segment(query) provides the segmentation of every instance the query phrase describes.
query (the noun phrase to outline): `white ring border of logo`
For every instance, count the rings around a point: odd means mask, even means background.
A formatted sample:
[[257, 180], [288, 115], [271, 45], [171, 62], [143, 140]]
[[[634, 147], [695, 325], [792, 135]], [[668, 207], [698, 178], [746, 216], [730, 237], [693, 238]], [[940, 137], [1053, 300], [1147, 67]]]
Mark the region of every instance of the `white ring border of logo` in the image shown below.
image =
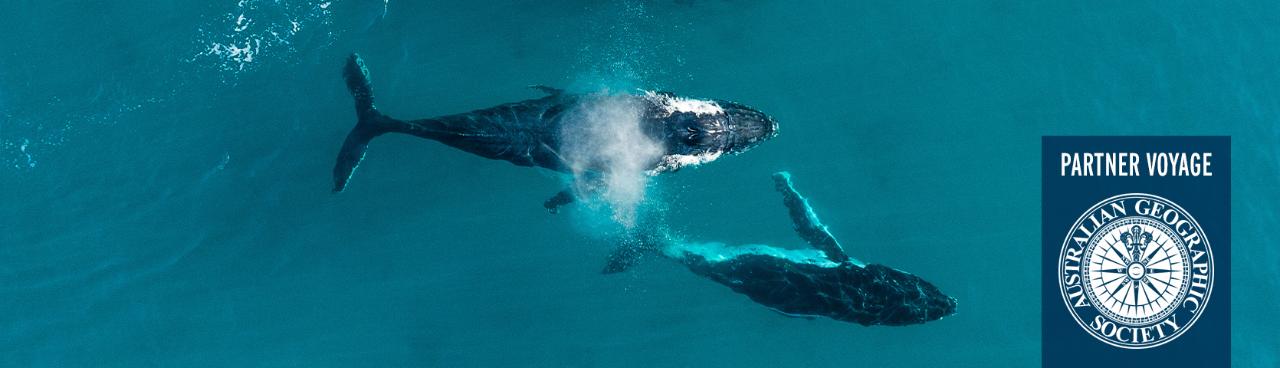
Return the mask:
[[[1163, 345], [1180, 337], [1185, 331], [1190, 330], [1207, 307], [1210, 299], [1217, 270], [1213, 260], [1212, 248], [1208, 237], [1194, 216], [1175, 202], [1163, 197], [1147, 193], [1132, 192], [1112, 196], [1100, 201], [1086, 210], [1082, 214], [1069, 229], [1060, 248], [1057, 266], [1058, 290], [1069, 313], [1081, 328], [1090, 336], [1109, 345], [1123, 349], [1138, 350], [1153, 348]], [[1186, 325], [1167, 338], [1155, 344], [1143, 346], [1127, 346], [1116, 344], [1095, 335], [1091, 329], [1080, 319], [1063, 289], [1064, 279], [1063, 256], [1074, 231], [1086, 218], [1090, 214], [1103, 205], [1117, 199], [1131, 196], [1142, 196], [1151, 197], [1162, 201], [1186, 215], [1201, 235], [1206, 252], [1209, 257], [1210, 269], [1209, 280], [1204, 297], [1197, 312]], [[1091, 305], [1092, 308], [1098, 308]]]

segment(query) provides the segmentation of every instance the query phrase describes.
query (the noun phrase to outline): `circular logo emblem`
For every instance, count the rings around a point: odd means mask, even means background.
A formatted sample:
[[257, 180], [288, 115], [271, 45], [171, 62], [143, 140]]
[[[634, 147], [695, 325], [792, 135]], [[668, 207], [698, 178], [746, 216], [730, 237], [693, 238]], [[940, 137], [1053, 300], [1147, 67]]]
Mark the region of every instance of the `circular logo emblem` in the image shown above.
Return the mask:
[[1131, 349], [1151, 348], [1171, 341], [1192, 327], [1207, 304], [1213, 284], [1214, 267], [1209, 241], [1194, 218], [1181, 207], [1169, 200], [1151, 194], [1131, 193], [1112, 197], [1095, 204], [1075, 222], [1064, 241], [1058, 262], [1060, 291], [1069, 310], [1079, 325], [1097, 339], [1116, 347]]

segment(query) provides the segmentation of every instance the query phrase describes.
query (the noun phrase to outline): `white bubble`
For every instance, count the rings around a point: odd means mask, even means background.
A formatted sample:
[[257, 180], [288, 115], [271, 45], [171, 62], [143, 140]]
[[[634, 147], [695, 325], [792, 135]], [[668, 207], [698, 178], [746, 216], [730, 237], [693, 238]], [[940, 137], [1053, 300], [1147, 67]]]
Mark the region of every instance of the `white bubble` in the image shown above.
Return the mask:
[[645, 197], [645, 192], [649, 179], [648, 170], [659, 160], [663, 153], [662, 143], [648, 136], [642, 129], [644, 108], [640, 100], [628, 95], [611, 95], [602, 93], [585, 98], [567, 117], [561, 132], [562, 154], [569, 164], [574, 174], [575, 188], [581, 198], [600, 197], [611, 208], [613, 220], [628, 227], [635, 225], [636, 210]]
[[240, 0], [235, 4], [235, 8], [209, 24], [200, 27], [197, 42], [199, 49], [190, 60], [227, 72], [227, 76], [235, 76], [242, 72], [253, 69], [266, 61], [294, 62], [294, 55], [298, 52], [293, 42], [307, 30], [307, 39], [333, 39], [337, 36], [327, 26], [332, 23], [331, 1], [292, 1]]

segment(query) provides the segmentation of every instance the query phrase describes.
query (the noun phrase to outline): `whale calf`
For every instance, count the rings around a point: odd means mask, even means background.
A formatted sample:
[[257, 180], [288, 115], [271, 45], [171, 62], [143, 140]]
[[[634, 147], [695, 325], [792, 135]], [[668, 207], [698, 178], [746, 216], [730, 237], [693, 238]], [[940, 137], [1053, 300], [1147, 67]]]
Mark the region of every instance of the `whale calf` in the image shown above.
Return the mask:
[[956, 313], [956, 299], [942, 293], [936, 286], [920, 277], [888, 266], [864, 263], [847, 255], [840, 244], [820, 221], [804, 197], [796, 191], [788, 172], [774, 173], [775, 188], [783, 195], [783, 201], [800, 237], [810, 245], [810, 249], [793, 249], [762, 245], [746, 245], [732, 246], [715, 242], [686, 242], [652, 229], [634, 234], [633, 243], [621, 247], [611, 255], [604, 273], [623, 272], [644, 254], [654, 253], [682, 264], [694, 273], [726, 286], [734, 291], [787, 316], [800, 317], [823, 317], [865, 325], [909, 325], [938, 320]]
[[[544, 86], [533, 86], [545, 93], [544, 97], [511, 103], [464, 113], [414, 120], [400, 120], [385, 115], [376, 108], [368, 68], [358, 54], [351, 54], [343, 70], [346, 84], [355, 102], [357, 123], [347, 136], [339, 151], [333, 173], [334, 193], [345, 190], [355, 170], [365, 156], [370, 140], [386, 133], [407, 134], [439, 142], [485, 158], [507, 161], [520, 166], [534, 166], [565, 173], [604, 170], [591, 159], [569, 161], [565, 156], [565, 144], [590, 145], [596, 143], [581, 138], [577, 127], [591, 127], [599, 117], [579, 113], [581, 106], [605, 100], [616, 101], [634, 107], [642, 138], [656, 142], [659, 152], [638, 165], [650, 176], [712, 161], [724, 155], [741, 153], [775, 136], [779, 125], [767, 115], [745, 105], [723, 100], [704, 100], [681, 97], [671, 93], [649, 91], [637, 94], [615, 95], [575, 94]], [[543, 203], [550, 211], [573, 200], [575, 195], [566, 189]]]

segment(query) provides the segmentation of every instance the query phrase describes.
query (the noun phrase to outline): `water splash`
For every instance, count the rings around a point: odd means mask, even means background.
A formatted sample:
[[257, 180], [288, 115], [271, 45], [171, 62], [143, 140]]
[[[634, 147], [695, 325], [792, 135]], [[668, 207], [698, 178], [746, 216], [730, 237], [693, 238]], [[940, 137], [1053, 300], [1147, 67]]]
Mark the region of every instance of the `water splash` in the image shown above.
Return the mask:
[[595, 18], [587, 20], [592, 33], [601, 36], [579, 47], [576, 88], [590, 90], [609, 88], [616, 90], [633, 90], [639, 88], [651, 88], [661, 86], [657, 82], [670, 74], [668, 66], [678, 66], [683, 63], [675, 53], [682, 48], [671, 39], [661, 36], [673, 26], [651, 15], [642, 1], [629, 0], [616, 3], [601, 3]]
[[188, 61], [210, 61], [209, 66], [232, 76], [257, 67], [267, 60], [279, 60], [290, 61], [299, 48], [294, 41], [303, 38], [318, 38], [331, 42], [337, 35], [327, 27], [332, 24], [332, 1], [310, 0], [303, 1], [265, 0], [239, 0], [234, 10], [223, 15], [213, 22], [198, 29], [199, 35], [197, 43], [200, 50]]
[[649, 177], [646, 172], [663, 154], [662, 143], [648, 136], [642, 129], [642, 115], [645, 110], [641, 101], [632, 96], [602, 93], [587, 98], [569, 113], [562, 131], [562, 154], [569, 164], [574, 176], [575, 189], [579, 198], [600, 198], [610, 207], [613, 220], [627, 227], [634, 226], [637, 206], [644, 200]]
[[663, 150], [662, 143], [644, 134], [641, 119], [644, 109], [641, 100], [633, 95], [618, 94], [612, 91], [635, 91], [639, 88], [657, 86], [653, 81], [666, 73], [663, 66], [674, 65], [664, 53], [679, 49], [658, 36], [667, 25], [649, 14], [643, 1], [628, 0], [617, 3], [600, 3], [593, 18], [586, 21], [593, 34], [601, 35], [582, 45], [579, 50], [576, 78], [570, 89], [599, 92], [577, 109], [574, 122], [566, 125], [562, 136], [563, 153], [574, 170], [574, 188], [589, 212], [607, 209], [609, 218], [624, 231], [636, 227], [637, 213], [659, 204], [646, 202], [646, 194], [650, 189], [651, 177], [647, 172], [660, 160]]
[[20, 152], [25, 155], [26, 161], [26, 166], [29, 168], [33, 168], [37, 165], [31, 153], [27, 150], [30, 144], [29, 140], [24, 138], [21, 145], [19, 147]]

